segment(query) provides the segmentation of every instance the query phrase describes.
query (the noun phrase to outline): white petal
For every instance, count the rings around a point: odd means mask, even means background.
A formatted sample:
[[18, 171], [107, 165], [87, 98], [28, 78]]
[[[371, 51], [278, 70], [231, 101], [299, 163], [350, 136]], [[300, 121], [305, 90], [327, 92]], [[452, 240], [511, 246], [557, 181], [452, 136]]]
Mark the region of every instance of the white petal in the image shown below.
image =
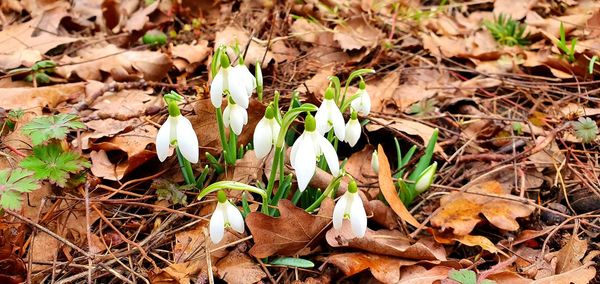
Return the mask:
[[315, 113], [316, 128], [322, 135], [326, 133], [331, 129], [331, 125], [329, 125], [328, 121], [327, 106], [326, 102], [328, 100], [323, 101], [316, 114]]
[[236, 135], [240, 135], [242, 131], [244, 124], [244, 118], [246, 114], [245, 109], [244, 109], [237, 105], [233, 106], [231, 110], [230, 117], [230, 126], [233, 131]]
[[294, 167], [298, 183], [298, 187], [300, 191], [304, 191], [312, 178], [316, 169], [316, 155], [314, 152], [314, 148], [312, 144], [309, 139], [303, 139], [298, 147], [295, 159]]
[[197, 163], [199, 159], [199, 154], [198, 139], [196, 134], [190, 121], [184, 116], [180, 116], [178, 119], [177, 128], [177, 144], [181, 152], [185, 159], [192, 163]]
[[236, 231], [240, 233], [244, 233], [244, 221], [242, 216], [240, 212], [234, 205], [229, 202], [226, 202], [227, 217], [228, 219], [229, 225]]
[[292, 146], [290, 156], [290, 162], [293, 168], [295, 168], [295, 161], [297, 152], [300, 147], [301, 143], [302, 145], [302, 141], [306, 136], [304, 131], [296, 140]]
[[339, 162], [337, 154], [334, 148], [329, 141], [325, 138], [321, 136], [318, 136], [318, 143], [321, 150], [326, 160], [330, 170], [333, 176], [338, 176], [339, 174]]
[[350, 220], [352, 227], [353, 232], [356, 237], [362, 237], [365, 235], [367, 224], [367, 219], [365, 210], [361, 199], [358, 193], [354, 193], [356, 194], [352, 194], [352, 202], [350, 210]]
[[370, 97], [366, 90], [365, 90], [361, 98], [363, 109], [361, 114], [366, 116], [367, 115], [370, 113], [371, 107], [371, 102]]
[[260, 159], [264, 158], [270, 151], [272, 147], [272, 132], [267, 119], [264, 116], [258, 123], [255, 129], [253, 136], [253, 142], [256, 158]]
[[334, 229], [340, 229], [342, 226], [345, 213], [348, 200], [347, 195], [349, 193], [345, 193], [338, 201], [335, 206], [334, 209], [332, 218], [333, 220], [333, 225]]
[[361, 128], [360, 124], [358, 120], [352, 119], [350, 119], [345, 128], [345, 141], [349, 143], [352, 147], [356, 144], [360, 137], [361, 133]]
[[270, 123], [270, 125], [272, 133], [272, 141], [274, 145], [277, 141], [281, 127], [277, 122], [275, 119], [272, 119]]
[[256, 81], [255, 77], [251, 74], [248, 68], [244, 65], [238, 65], [235, 67], [237, 70], [237, 75], [241, 78], [240, 82], [244, 85], [249, 97], [251, 95], [253, 91], [256, 87]]
[[[235, 80], [238, 80], [242, 79], [238, 76], [233, 76], [233, 74], [230, 74], [229, 78], [229, 91], [232, 97], [236, 104], [237, 104], [245, 109], [248, 108], [249, 100], [247, 92], [245, 88], [241, 82]], [[236, 74], [238, 73], [240, 72], [236, 72]]]
[[156, 151], [159, 159], [162, 163], [169, 155], [169, 150], [171, 138], [172, 119], [170, 115], [165, 122], [160, 128], [157, 134], [156, 139]]
[[223, 97], [223, 70], [221, 70], [223, 69], [219, 70], [215, 77], [213, 78], [210, 89], [211, 101], [214, 107], [217, 108], [221, 106]]
[[344, 141], [345, 135], [345, 124], [343, 116], [339, 109], [331, 99], [329, 106], [329, 114], [331, 122], [333, 125], [334, 130], [335, 134], [340, 141]]
[[232, 105], [230, 104], [228, 104], [225, 108], [223, 112], [223, 123], [225, 127], [229, 126], [230, 125], [230, 121]]
[[209, 229], [210, 237], [213, 243], [217, 244], [222, 240], [224, 233], [224, 224], [225, 226], [224, 211], [225, 209], [221, 203], [218, 203], [216, 208], [211, 217], [209, 225]]

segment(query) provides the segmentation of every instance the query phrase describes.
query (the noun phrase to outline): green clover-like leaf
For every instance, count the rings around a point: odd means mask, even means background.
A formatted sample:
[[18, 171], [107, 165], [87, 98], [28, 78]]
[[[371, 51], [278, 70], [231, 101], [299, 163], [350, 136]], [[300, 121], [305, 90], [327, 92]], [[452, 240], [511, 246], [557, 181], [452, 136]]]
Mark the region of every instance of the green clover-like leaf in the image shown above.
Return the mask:
[[20, 162], [21, 167], [28, 169], [34, 172], [34, 177], [41, 179], [47, 179], [55, 183], [60, 186], [65, 186], [65, 185], [70, 174], [91, 166], [89, 162], [76, 153], [68, 151], [63, 151], [60, 145], [56, 144], [45, 145], [35, 146], [33, 149], [33, 155], [27, 157]]
[[38, 180], [33, 177], [33, 172], [20, 168], [12, 170], [8, 169], [0, 170], [0, 204], [4, 209], [11, 210], [17, 210], [21, 208], [21, 193], [27, 193], [39, 188]]
[[45, 116], [37, 117], [22, 127], [22, 132], [31, 137], [33, 145], [39, 145], [51, 139], [65, 139], [67, 133], [74, 129], [86, 128], [82, 122], [78, 121], [76, 115], [68, 114], [58, 114], [51, 116]]

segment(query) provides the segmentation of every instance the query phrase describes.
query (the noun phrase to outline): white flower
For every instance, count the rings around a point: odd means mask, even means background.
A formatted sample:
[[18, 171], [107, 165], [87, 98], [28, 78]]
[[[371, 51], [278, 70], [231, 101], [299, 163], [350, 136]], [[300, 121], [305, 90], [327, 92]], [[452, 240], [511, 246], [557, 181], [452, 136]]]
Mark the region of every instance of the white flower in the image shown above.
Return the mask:
[[335, 176], [339, 176], [339, 163], [337, 154], [331, 143], [316, 130], [315, 120], [316, 119], [309, 114], [306, 118], [305, 123], [305, 130], [294, 143], [291, 150], [291, 164], [295, 171], [300, 191], [304, 191], [315, 173], [317, 157], [324, 155], [327, 163], [332, 174]]
[[330, 87], [326, 90], [324, 99], [315, 116], [317, 128], [321, 134], [324, 134], [331, 130], [332, 126], [336, 136], [340, 141], [344, 141], [345, 135], [345, 125], [343, 116], [340, 110], [335, 102], [333, 98], [334, 94], [334, 89]]
[[171, 144], [178, 146], [185, 159], [192, 163], [197, 163], [199, 158], [198, 139], [190, 121], [180, 114], [177, 116], [169, 116], [165, 122], [160, 128], [157, 134], [156, 141], [156, 149], [160, 162], [164, 161], [169, 155], [169, 148]]
[[249, 97], [256, 86], [256, 83], [253, 76], [245, 66], [239, 66], [233, 67], [229, 65], [229, 60], [226, 54], [221, 54], [221, 67], [213, 79], [211, 85], [210, 92], [212, 104], [217, 108], [221, 106], [224, 91], [228, 91], [234, 101], [245, 109], [248, 108], [249, 101]]
[[217, 244], [222, 240], [224, 233], [225, 227], [230, 227], [236, 231], [240, 233], [244, 233], [244, 221], [242, 216], [239, 210], [232, 204], [225, 198], [224, 202], [219, 201], [215, 210], [211, 217], [209, 225], [209, 229], [210, 237], [213, 243]]
[[245, 87], [248, 97], [250, 97], [257, 86], [256, 80], [249, 70], [246, 65], [242, 64], [239, 64], [232, 68], [236, 70], [235, 72], [239, 77], [240, 75], [239, 82], [240, 84]]
[[347, 123], [345, 127], [345, 140], [351, 147], [355, 146], [361, 135], [361, 126], [359, 122], [356, 117], [352, 117]]
[[371, 166], [374, 172], [377, 173], [379, 172], [379, 166], [377, 150], [374, 150], [372, 154], [371, 161]]
[[236, 135], [240, 135], [242, 131], [243, 126], [247, 124], [248, 120], [246, 109], [242, 107], [235, 103], [230, 102], [225, 109], [223, 113], [223, 122], [225, 126], [229, 126], [233, 131]]
[[253, 138], [253, 142], [256, 158], [261, 159], [267, 155], [270, 151], [272, 147], [276, 142], [281, 128], [279, 124], [274, 117], [271, 107], [269, 107], [266, 111], [264, 116], [258, 123], [254, 132]]
[[361, 199], [358, 193], [355, 181], [351, 181], [348, 186], [348, 190], [342, 195], [334, 207], [333, 216], [333, 225], [334, 229], [340, 229], [343, 223], [343, 219], [349, 219], [354, 235], [359, 238], [365, 236], [367, 225], [367, 216]]
[[429, 167], [425, 169], [417, 179], [415, 183], [415, 190], [419, 193], [421, 193], [428, 189], [432, 183], [437, 169], [437, 162], [432, 163]]
[[370, 112], [371, 106], [371, 102], [370, 97], [365, 88], [364, 87], [364, 82], [361, 82], [360, 88], [359, 89], [357, 93], [359, 96], [352, 101], [351, 104], [352, 108], [358, 112], [360, 114], [364, 116], [368, 115]]

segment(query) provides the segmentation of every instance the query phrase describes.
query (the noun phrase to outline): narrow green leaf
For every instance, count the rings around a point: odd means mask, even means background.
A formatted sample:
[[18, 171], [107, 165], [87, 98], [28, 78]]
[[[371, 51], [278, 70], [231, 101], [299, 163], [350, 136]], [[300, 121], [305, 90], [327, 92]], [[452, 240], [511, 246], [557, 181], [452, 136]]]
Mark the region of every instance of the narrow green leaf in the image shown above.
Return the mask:
[[278, 258], [270, 262], [271, 265], [277, 265], [294, 267], [303, 268], [312, 268], [314, 267], [314, 263], [308, 260], [303, 259], [299, 258], [285, 257], [281, 257], [283, 258]]

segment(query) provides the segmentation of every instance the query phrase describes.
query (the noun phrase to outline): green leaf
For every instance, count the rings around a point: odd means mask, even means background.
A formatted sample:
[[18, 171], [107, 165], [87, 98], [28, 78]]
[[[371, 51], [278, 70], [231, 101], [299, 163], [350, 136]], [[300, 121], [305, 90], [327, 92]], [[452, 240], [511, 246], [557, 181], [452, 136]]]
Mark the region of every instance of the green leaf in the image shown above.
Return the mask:
[[476, 273], [473, 271], [465, 269], [460, 269], [462, 270], [454, 270], [450, 271], [449, 276], [450, 279], [458, 282], [462, 284], [477, 284]]
[[175, 205], [179, 204], [187, 206], [186, 194], [182, 191], [187, 187], [189, 188], [190, 186], [179, 187], [175, 183], [162, 179], [157, 179], [152, 182], [151, 187], [152, 189], [156, 189], [156, 192], [158, 196], [158, 200], [166, 200]]
[[33, 155], [31, 155], [22, 160], [20, 164], [23, 168], [28, 169], [34, 172], [34, 177], [40, 179], [47, 179], [55, 183], [60, 186], [65, 186], [65, 185], [70, 174], [91, 166], [89, 162], [76, 153], [68, 151], [64, 152], [59, 144], [50, 144], [46, 145], [35, 146], [33, 149]]
[[281, 257], [283, 258], [278, 258], [272, 261], [270, 264], [275, 265], [287, 266], [303, 268], [312, 268], [314, 267], [314, 263], [308, 260], [303, 259], [299, 258], [285, 257]]
[[77, 120], [77, 116], [70, 114], [58, 114], [51, 116], [43, 116], [35, 118], [24, 126], [22, 129], [23, 133], [30, 136], [34, 146], [41, 144], [51, 139], [57, 139], [61, 140], [66, 138], [66, 134], [70, 132], [71, 130], [85, 128], [84, 124]]
[[24, 169], [18, 168], [11, 171], [8, 169], [0, 170], [0, 204], [4, 209], [11, 210], [18, 210], [21, 206], [21, 193], [27, 193], [39, 188], [38, 182], [32, 175], [33, 173]]

